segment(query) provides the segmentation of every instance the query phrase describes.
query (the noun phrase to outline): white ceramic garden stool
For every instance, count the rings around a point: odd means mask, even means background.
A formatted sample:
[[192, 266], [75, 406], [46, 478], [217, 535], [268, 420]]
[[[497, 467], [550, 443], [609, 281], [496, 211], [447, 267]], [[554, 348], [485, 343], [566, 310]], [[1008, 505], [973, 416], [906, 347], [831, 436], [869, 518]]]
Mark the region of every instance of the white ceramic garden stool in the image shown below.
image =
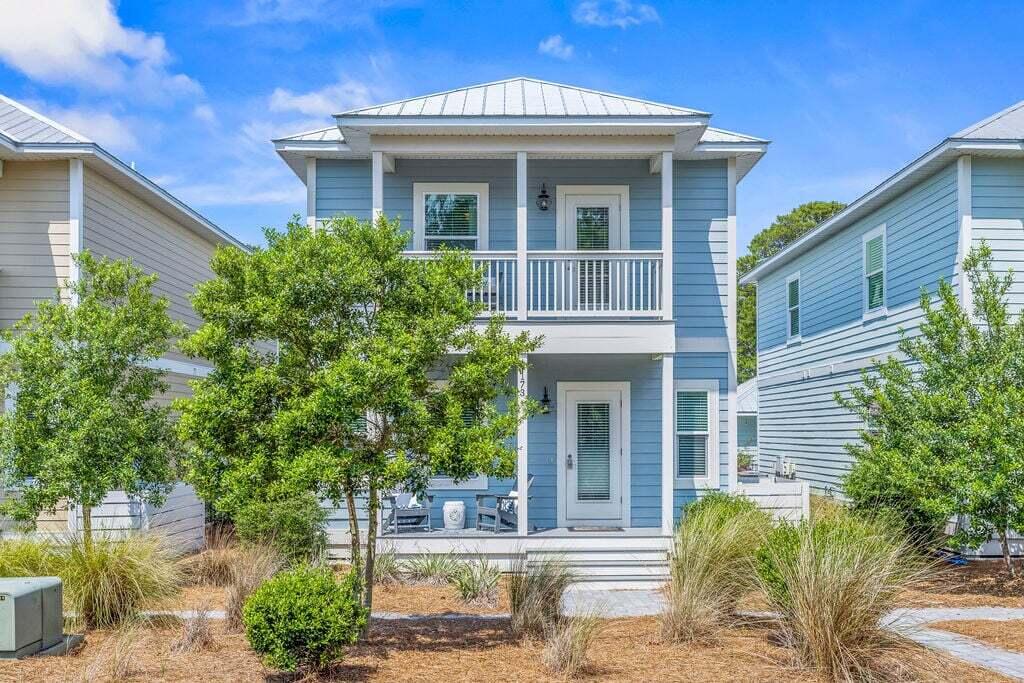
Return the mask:
[[460, 530], [464, 528], [465, 524], [465, 503], [462, 501], [446, 501], [443, 505], [443, 510], [444, 528], [447, 530]]

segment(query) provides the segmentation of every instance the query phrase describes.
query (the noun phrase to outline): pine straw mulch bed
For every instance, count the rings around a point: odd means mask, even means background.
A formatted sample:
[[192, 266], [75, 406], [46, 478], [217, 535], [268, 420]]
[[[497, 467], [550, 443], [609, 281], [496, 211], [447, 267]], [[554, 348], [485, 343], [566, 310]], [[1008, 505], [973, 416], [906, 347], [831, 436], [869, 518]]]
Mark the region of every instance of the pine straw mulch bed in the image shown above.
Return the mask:
[[[375, 622], [369, 641], [353, 648], [341, 663], [321, 679], [335, 681], [442, 681], [446, 683], [509, 680], [528, 682], [560, 680], [545, 669], [541, 657], [542, 643], [518, 641], [511, 635], [504, 620], [440, 620]], [[788, 666], [784, 649], [772, 644], [767, 629], [755, 625], [727, 630], [715, 645], [673, 646], [659, 641], [657, 620], [649, 617], [607, 620], [591, 650], [592, 660], [582, 679], [593, 681], [697, 681], [704, 683], [731, 681], [776, 681], [781, 683], [815, 680], [808, 672]], [[135, 645], [128, 659], [130, 673], [121, 680], [152, 681], [201, 680], [205, 683], [244, 680], [287, 681], [293, 678], [264, 668], [246, 645], [244, 635], [225, 632], [221, 624], [214, 625], [214, 643], [205, 651], [175, 654], [169, 650], [181, 627], [159, 623], [138, 629], [130, 638]], [[118, 636], [109, 632], [90, 632], [85, 645], [69, 656], [0, 662], [0, 681], [110, 681], [112, 654]], [[969, 683], [1006, 680], [997, 675], [950, 660], [942, 665], [944, 679]]]
[[[934, 579], [922, 583], [914, 589], [904, 593], [900, 600], [900, 607], [1001, 607], [1024, 608], [1024, 578], [1008, 579], [1002, 560], [973, 560], [962, 566], [944, 564], [939, 566]], [[1018, 567], [1018, 577], [1022, 573]]]
[[928, 628], [940, 629], [966, 636], [1003, 649], [1024, 653], [1024, 620], [959, 620], [951, 621], [935, 622], [928, 624]]

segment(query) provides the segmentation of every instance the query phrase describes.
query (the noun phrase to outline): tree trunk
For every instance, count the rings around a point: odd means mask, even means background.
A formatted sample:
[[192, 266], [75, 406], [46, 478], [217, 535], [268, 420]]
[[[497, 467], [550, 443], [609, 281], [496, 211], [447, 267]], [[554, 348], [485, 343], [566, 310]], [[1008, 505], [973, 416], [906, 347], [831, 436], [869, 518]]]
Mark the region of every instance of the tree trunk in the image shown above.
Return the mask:
[[[371, 481], [368, 490], [368, 503], [367, 544], [365, 553], [364, 576], [363, 585], [364, 589], [363, 596], [363, 605], [368, 612], [372, 611], [373, 583], [376, 550], [375, 546], [377, 533], [377, 515], [379, 506], [377, 485]], [[363, 633], [364, 639], [369, 631], [370, 621], [369, 615]]]
[[350, 561], [352, 566], [355, 571], [361, 571], [361, 551], [355, 494], [351, 486], [347, 486], [345, 490], [345, 495], [348, 513], [350, 536]]
[[89, 553], [92, 549], [92, 526], [91, 507], [84, 503], [81, 504], [82, 512], [82, 531], [84, 550]]
[[1015, 578], [1016, 574], [1012, 560], [1009, 545], [1007, 532], [1005, 528], [1000, 528], [998, 534], [1004, 561], [1008, 574], [1011, 578]]

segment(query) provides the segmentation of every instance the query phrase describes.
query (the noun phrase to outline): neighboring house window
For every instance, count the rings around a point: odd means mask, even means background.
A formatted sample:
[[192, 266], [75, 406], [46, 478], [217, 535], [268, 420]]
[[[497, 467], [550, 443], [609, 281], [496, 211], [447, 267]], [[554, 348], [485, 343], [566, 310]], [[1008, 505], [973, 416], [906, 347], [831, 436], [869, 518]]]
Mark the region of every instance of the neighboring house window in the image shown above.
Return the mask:
[[473, 250], [487, 250], [488, 202], [488, 185], [484, 183], [414, 183], [414, 248], [418, 250], [435, 250], [443, 246]]
[[675, 387], [675, 473], [677, 484], [686, 487], [708, 485], [717, 485], [717, 412], [718, 390], [717, 382], [693, 381], [677, 381]]
[[864, 235], [863, 240], [863, 286], [864, 308], [865, 315], [883, 312], [885, 308], [885, 267], [886, 263], [885, 242], [885, 226], [883, 225]]
[[787, 277], [787, 340], [797, 339], [801, 336], [800, 307], [800, 275], [797, 273]]

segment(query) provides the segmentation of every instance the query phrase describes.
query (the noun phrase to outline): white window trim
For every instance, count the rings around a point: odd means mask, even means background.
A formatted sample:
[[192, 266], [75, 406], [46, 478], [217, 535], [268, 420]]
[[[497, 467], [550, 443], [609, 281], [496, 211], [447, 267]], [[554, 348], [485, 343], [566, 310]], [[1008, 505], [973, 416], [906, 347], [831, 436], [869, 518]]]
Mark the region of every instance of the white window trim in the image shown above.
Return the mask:
[[618, 195], [620, 199], [619, 226], [619, 243], [624, 250], [630, 249], [629, 191], [629, 185], [556, 185], [556, 250], [576, 250], [568, 245], [566, 215], [566, 201], [568, 195], [586, 194], [597, 195]]
[[[479, 474], [460, 482], [454, 481], [451, 477], [445, 476], [432, 476], [428, 485], [428, 491], [461, 490], [472, 490], [479, 491], [489, 489], [489, 479], [487, 475], [483, 474]], [[434, 386], [443, 387], [448, 383], [448, 380], [442, 379], [430, 381]]]
[[[718, 380], [675, 380], [672, 398], [671, 418], [673, 422], [673, 451], [669, 456], [673, 461], [674, 488], [679, 489], [720, 489], [719, 416], [719, 396], [720, 386]], [[676, 423], [676, 394], [681, 391], [705, 391], [708, 395], [708, 422], [707, 477], [680, 477], [678, 473], [678, 432]]]
[[[889, 294], [887, 265], [888, 257], [888, 248], [886, 234], [886, 227], [884, 223], [862, 235], [862, 248], [860, 258], [862, 301], [862, 319], [866, 321], [888, 315], [886, 302]], [[883, 286], [883, 302], [880, 307], [872, 310], [868, 310], [868, 274], [866, 270], [866, 252], [868, 242], [878, 236], [882, 236], [883, 254], [882, 266]]]
[[[798, 271], [787, 277], [785, 288], [786, 316], [786, 335], [788, 344], [799, 342], [802, 340], [802, 327], [803, 321], [802, 306], [804, 298], [802, 288], [802, 284], [800, 272]], [[789, 286], [792, 281], [798, 281], [798, 302], [796, 308], [798, 316], [798, 331], [795, 335], [791, 333], [790, 315], [793, 308], [789, 304]]]
[[488, 247], [489, 203], [489, 187], [487, 183], [438, 182], [421, 183], [413, 183], [414, 207], [414, 250], [421, 251], [425, 250], [425, 219], [424, 198], [425, 194], [441, 194], [445, 193], [474, 194], [478, 196], [478, 245], [476, 251], [486, 251]]

